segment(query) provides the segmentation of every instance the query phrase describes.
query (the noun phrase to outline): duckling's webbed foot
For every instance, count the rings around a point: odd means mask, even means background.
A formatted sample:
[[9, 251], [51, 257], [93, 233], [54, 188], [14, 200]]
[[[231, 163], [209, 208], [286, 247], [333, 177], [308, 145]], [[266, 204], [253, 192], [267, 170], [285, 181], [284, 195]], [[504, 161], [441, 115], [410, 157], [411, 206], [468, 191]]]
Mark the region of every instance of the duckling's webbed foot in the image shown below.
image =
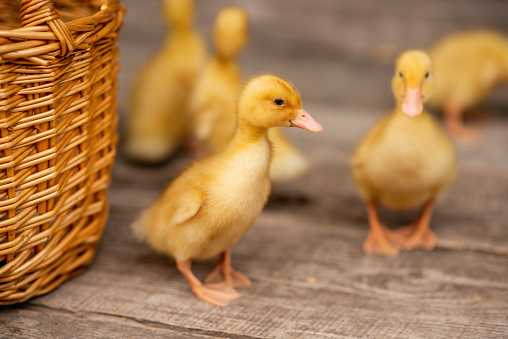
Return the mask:
[[232, 268], [230, 263], [231, 261], [231, 255], [230, 248], [222, 253], [217, 265], [214, 269], [205, 279], [205, 283], [210, 284], [219, 284], [224, 283], [228, 286], [233, 287], [247, 287], [251, 286], [251, 282], [249, 278], [237, 271]]
[[407, 238], [389, 230], [380, 223], [377, 214], [377, 204], [373, 201], [368, 201], [366, 204], [369, 220], [370, 230], [369, 234], [363, 245], [363, 252], [369, 255], [377, 254], [394, 257], [398, 255], [401, 245], [405, 242]]
[[426, 230], [416, 230], [406, 242], [401, 246], [405, 250], [409, 250], [418, 248], [423, 249], [429, 251], [433, 250], [435, 247], [437, 242], [435, 234], [431, 230], [427, 228]]
[[[398, 235], [390, 231], [383, 227], [385, 229], [380, 232], [375, 232], [371, 231], [368, 236], [363, 245], [363, 250], [365, 254], [372, 255], [384, 255], [392, 257], [396, 257], [399, 253], [401, 239]], [[395, 238], [398, 241], [394, 241]], [[386, 234], [390, 233], [390, 235]]]
[[224, 307], [228, 305], [230, 301], [239, 298], [240, 294], [233, 289], [226, 288], [224, 289], [219, 289], [205, 285], [200, 285], [198, 286], [191, 287], [194, 293], [198, 298], [215, 306]]
[[435, 247], [437, 242], [435, 234], [432, 231], [429, 226], [431, 216], [434, 204], [434, 200], [430, 200], [425, 206], [420, 217], [416, 222], [411, 225], [404, 228], [399, 232], [407, 233], [408, 231], [412, 233], [407, 240], [402, 245], [403, 250], [409, 250], [419, 248], [429, 251], [433, 250]]
[[192, 272], [191, 267], [191, 261], [177, 261], [177, 266], [179, 270], [184, 276], [187, 280], [190, 285], [192, 290], [197, 297], [202, 300], [215, 306], [224, 307], [228, 305], [230, 301], [239, 298], [240, 294], [238, 293], [232, 288], [224, 284], [224, 286], [216, 286], [204, 285], [196, 278]]

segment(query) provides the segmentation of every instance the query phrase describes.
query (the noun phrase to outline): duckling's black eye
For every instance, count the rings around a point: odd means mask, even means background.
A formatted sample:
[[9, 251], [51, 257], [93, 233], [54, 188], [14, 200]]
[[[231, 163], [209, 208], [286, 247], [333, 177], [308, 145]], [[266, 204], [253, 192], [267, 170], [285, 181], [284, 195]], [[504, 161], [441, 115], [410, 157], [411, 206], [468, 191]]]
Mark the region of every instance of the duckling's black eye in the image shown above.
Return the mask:
[[429, 76], [429, 72], [428, 71], [425, 75], [426, 80]]
[[399, 77], [402, 78], [403, 78], [403, 76], [402, 72], [399, 72]]
[[284, 100], [279, 98], [280, 99], [276, 99], [273, 101], [275, 105], [279, 106], [283, 106], [285, 104]]

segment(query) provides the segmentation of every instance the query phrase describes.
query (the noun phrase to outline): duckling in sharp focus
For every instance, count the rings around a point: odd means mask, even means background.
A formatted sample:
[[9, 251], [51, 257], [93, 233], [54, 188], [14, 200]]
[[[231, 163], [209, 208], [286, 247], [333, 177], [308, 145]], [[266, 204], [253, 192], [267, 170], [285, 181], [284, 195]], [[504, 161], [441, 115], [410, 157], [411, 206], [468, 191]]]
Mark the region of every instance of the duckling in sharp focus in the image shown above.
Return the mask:
[[215, 20], [213, 38], [216, 50], [216, 56], [209, 61], [199, 78], [191, 96], [190, 105], [191, 109], [193, 133], [199, 144], [208, 153], [214, 152], [224, 147], [232, 139], [236, 126], [236, 115], [235, 106], [243, 76], [236, 60], [239, 53], [248, 41], [248, 17], [243, 9], [235, 7], [226, 7], [220, 11]]
[[[174, 257], [179, 270], [187, 280], [197, 297], [216, 306], [226, 306], [230, 300], [238, 298], [239, 294], [234, 290], [234, 286], [250, 286], [250, 280], [230, 267], [230, 249], [250, 227], [261, 212], [270, 191], [269, 168], [271, 149], [267, 134], [268, 128], [296, 126], [315, 132], [322, 132], [322, 127], [302, 108], [300, 96], [294, 87], [287, 81], [273, 75], [261, 75], [250, 80], [242, 90], [238, 103], [238, 127], [233, 138], [222, 150], [196, 162], [173, 181], [160, 198], [150, 208], [143, 212], [139, 220], [132, 225], [138, 236], [147, 240], [157, 251]], [[221, 253], [219, 264], [205, 280], [203, 285], [193, 274], [191, 268], [191, 260], [201, 260], [210, 258]]]
[[[430, 251], [435, 247], [436, 239], [429, 226], [431, 215], [436, 197], [442, 191], [452, 182], [456, 174], [456, 154], [453, 146], [430, 114], [423, 110], [423, 101], [429, 97], [432, 91], [433, 81], [431, 70], [431, 59], [425, 52], [414, 50], [403, 53], [397, 60], [395, 74], [392, 81], [392, 87], [397, 103], [395, 111], [377, 124], [359, 144], [352, 159], [352, 172], [355, 183], [366, 203], [370, 227], [370, 233], [363, 246], [364, 252], [368, 254], [382, 254], [390, 256], [398, 255], [400, 248], [407, 250], [419, 247]], [[389, 231], [379, 221], [377, 211], [378, 202], [392, 209], [409, 209], [424, 205], [421, 216], [411, 225], [396, 232]]]
[[169, 158], [181, 145], [190, 132], [190, 118], [188, 110], [188, 102], [190, 93], [205, 62], [207, 55], [206, 47], [202, 38], [191, 26], [194, 9], [193, 0], [163, 0], [163, 12], [168, 23], [171, 27], [171, 31], [167, 38], [162, 49], [140, 72], [136, 78], [132, 90], [127, 119], [127, 135], [125, 147], [126, 156], [133, 160], [148, 164], [156, 164]]
[[474, 107], [486, 98], [493, 88], [499, 84], [508, 82], [508, 38], [496, 32], [484, 30], [457, 33], [446, 37], [437, 43], [431, 50], [431, 57], [433, 61], [436, 84], [433, 96], [428, 103], [432, 106], [444, 110], [446, 125], [451, 134], [463, 140], [473, 140], [476, 136], [476, 131], [464, 128], [461, 120], [464, 112]]

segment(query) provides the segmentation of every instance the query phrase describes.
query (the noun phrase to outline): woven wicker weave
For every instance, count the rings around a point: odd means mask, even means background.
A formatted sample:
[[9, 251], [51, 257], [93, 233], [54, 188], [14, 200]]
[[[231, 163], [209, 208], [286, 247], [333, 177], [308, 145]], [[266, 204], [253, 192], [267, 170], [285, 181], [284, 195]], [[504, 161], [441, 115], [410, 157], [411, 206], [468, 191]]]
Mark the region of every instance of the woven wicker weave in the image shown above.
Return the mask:
[[0, 6], [0, 304], [13, 304], [49, 292], [67, 279], [77, 274], [92, 261], [108, 212], [106, 195], [116, 148], [116, 106], [117, 40], [124, 10], [117, 0], [1, 0]]

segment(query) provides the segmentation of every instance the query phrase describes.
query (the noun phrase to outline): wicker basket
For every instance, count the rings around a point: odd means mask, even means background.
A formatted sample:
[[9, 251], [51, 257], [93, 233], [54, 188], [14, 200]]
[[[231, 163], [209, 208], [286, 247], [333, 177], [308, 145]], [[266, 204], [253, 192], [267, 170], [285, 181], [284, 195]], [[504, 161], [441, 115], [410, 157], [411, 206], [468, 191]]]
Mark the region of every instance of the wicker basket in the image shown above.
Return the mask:
[[17, 303], [51, 291], [64, 281], [80, 273], [92, 260], [108, 214], [106, 195], [117, 142], [116, 127], [117, 49], [118, 33], [124, 11], [118, 0], [0, 0], [0, 305]]

